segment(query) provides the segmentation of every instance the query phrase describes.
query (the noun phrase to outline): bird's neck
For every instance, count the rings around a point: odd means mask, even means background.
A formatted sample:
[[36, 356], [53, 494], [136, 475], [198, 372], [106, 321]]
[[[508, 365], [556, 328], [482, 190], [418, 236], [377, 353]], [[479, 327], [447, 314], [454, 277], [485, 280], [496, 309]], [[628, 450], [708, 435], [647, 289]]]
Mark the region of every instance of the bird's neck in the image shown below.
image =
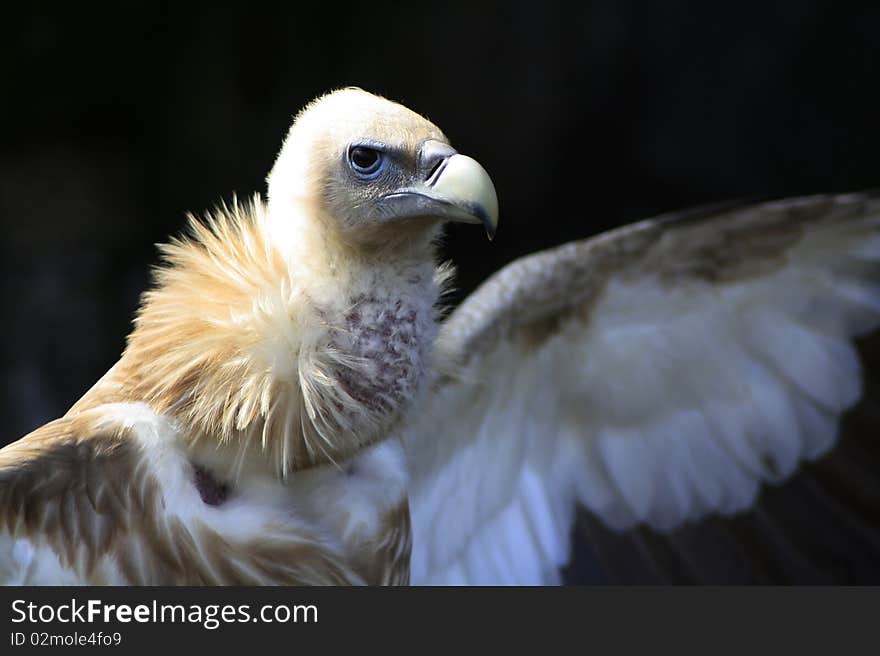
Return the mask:
[[436, 244], [439, 226], [432, 224], [399, 223], [372, 227], [369, 241], [341, 231], [333, 218], [314, 207], [294, 205], [280, 209], [270, 204], [266, 219], [266, 233], [288, 264], [291, 278], [307, 292], [312, 301], [321, 306], [331, 307], [335, 304], [348, 302], [350, 297], [360, 296], [370, 290], [387, 295], [410, 289], [435, 304], [439, 291], [432, 280], [436, 267]]
[[210, 228], [195, 223], [195, 237], [165, 247], [166, 265], [158, 272], [157, 287], [146, 295], [122, 360], [78, 406], [83, 408], [102, 400], [139, 400], [180, 422], [183, 445], [194, 453], [213, 454], [212, 463], [229, 467], [218, 474], [227, 479], [242, 470], [261, 469], [285, 478], [296, 470], [332, 462], [341, 462], [388, 435], [421, 388], [436, 332], [435, 305], [444, 282], [436, 267], [430, 241], [393, 250], [355, 252], [346, 244], [335, 244], [319, 231], [305, 231], [294, 245], [276, 242], [260, 199], [250, 206], [236, 206], [218, 214]]

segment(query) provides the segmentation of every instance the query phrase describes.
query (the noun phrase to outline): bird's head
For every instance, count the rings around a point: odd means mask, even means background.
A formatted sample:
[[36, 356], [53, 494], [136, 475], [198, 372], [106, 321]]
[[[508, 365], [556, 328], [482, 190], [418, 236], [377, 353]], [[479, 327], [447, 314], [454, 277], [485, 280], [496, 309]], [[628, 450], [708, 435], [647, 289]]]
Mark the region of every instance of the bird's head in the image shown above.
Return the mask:
[[497, 196], [490, 177], [478, 162], [455, 151], [439, 128], [423, 117], [401, 105], [359, 89], [349, 88], [330, 93], [309, 104], [295, 119], [269, 177], [269, 215], [276, 229], [294, 241], [302, 237], [303, 221], [317, 223], [332, 230], [346, 242], [361, 245], [376, 245], [421, 236], [433, 236], [442, 222], [453, 221], [482, 224], [490, 238], [494, 235], [498, 218]]

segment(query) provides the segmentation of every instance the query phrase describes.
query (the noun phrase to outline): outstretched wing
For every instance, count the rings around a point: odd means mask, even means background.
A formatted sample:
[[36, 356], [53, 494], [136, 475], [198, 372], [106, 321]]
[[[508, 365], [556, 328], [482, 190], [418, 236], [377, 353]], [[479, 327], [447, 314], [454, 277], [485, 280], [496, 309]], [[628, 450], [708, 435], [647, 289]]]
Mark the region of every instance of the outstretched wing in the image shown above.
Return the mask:
[[665, 533], [708, 515], [732, 515], [752, 506], [763, 483], [778, 483], [790, 478], [802, 462], [819, 458], [834, 446], [840, 414], [859, 399], [862, 387], [859, 361], [850, 340], [880, 324], [880, 199], [869, 195], [812, 197], [661, 217], [518, 260], [488, 280], [455, 311], [442, 327], [439, 361], [453, 363], [404, 434], [412, 465], [413, 583], [553, 583], [569, 557], [570, 531], [578, 503], [598, 519], [603, 531], [619, 532], [643, 526]]

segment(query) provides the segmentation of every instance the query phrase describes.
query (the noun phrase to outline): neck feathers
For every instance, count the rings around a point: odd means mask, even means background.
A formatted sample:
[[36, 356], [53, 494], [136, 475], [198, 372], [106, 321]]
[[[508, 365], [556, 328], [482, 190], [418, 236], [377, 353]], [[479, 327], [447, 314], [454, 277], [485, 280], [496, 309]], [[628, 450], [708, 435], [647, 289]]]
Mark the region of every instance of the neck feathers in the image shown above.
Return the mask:
[[324, 247], [323, 258], [331, 255], [326, 248], [336, 249], [323, 269], [314, 253], [301, 260], [302, 248], [279, 249], [263, 201], [257, 196], [252, 201], [221, 208], [203, 222], [190, 217], [190, 235], [162, 246], [163, 265], [156, 270], [156, 287], [145, 294], [123, 357], [89, 396], [99, 399], [102, 390], [150, 404], [158, 412], [172, 415], [181, 423], [186, 444], [232, 477], [257, 466], [284, 478], [297, 469], [343, 460], [385, 436], [408, 399], [371, 406], [360, 397], [369, 377], [388, 370], [366, 361], [372, 351], [356, 347], [362, 342], [351, 321], [364, 297], [388, 303], [391, 309], [411, 319], [405, 338], [419, 341], [417, 357], [426, 360], [434, 336], [435, 304], [451, 270], [433, 265], [433, 248], [416, 248], [411, 256], [385, 257], [371, 263], [366, 255], [345, 256], [346, 245]]

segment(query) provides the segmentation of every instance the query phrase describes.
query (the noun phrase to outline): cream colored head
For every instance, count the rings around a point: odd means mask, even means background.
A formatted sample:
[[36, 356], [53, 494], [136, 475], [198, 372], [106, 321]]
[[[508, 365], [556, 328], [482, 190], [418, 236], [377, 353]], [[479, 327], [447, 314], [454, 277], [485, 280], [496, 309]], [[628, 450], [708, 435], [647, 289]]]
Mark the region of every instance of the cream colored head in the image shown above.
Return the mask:
[[475, 160], [457, 153], [437, 126], [404, 106], [356, 88], [347, 88], [326, 95], [312, 102], [297, 115], [269, 176], [269, 216], [276, 225], [287, 223], [293, 232], [302, 221], [318, 222], [336, 231], [346, 241], [363, 244], [387, 239], [390, 233], [418, 229], [428, 230], [444, 221], [482, 222], [491, 237], [497, 224], [497, 198], [489, 176]]

